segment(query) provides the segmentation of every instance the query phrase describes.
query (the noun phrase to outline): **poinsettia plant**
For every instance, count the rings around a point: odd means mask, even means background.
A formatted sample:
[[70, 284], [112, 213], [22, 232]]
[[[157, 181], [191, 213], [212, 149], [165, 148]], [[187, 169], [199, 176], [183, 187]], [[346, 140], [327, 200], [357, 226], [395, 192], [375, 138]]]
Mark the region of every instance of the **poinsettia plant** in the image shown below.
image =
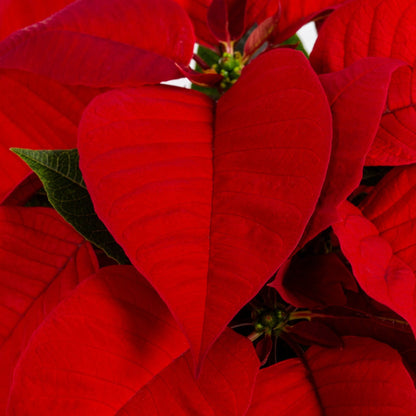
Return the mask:
[[[43, 0], [38, 3], [18, 0], [2, 5], [0, 36], [0, 156], [3, 168], [0, 184], [0, 413], [7, 415], [207, 415], [416, 415], [416, 132], [414, 66], [416, 55], [416, 1], [407, 0], [291, 0]], [[318, 40], [309, 58], [295, 32], [311, 20], [318, 26]], [[183, 77], [190, 79], [191, 89], [163, 83]]]

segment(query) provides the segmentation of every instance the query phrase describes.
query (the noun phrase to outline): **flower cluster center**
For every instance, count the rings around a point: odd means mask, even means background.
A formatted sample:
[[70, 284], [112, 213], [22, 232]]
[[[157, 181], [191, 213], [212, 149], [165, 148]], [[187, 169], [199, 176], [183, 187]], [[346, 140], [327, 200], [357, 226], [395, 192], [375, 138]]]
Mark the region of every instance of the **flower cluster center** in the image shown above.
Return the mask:
[[242, 61], [242, 56], [240, 52], [237, 51], [232, 54], [225, 52], [221, 57], [218, 62], [211, 67], [217, 73], [223, 76], [223, 78], [220, 84], [220, 88], [225, 91], [229, 89], [238, 79], [241, 74], [244, 65]]
[[267, 335], [271, 335], [274, 330], [279, 329], [285, 324], [287, 319], [286, 313], [280, 310], [264, 310], [259, 312], [254, 322], [255, 331], [262, 333], [266, 333]]

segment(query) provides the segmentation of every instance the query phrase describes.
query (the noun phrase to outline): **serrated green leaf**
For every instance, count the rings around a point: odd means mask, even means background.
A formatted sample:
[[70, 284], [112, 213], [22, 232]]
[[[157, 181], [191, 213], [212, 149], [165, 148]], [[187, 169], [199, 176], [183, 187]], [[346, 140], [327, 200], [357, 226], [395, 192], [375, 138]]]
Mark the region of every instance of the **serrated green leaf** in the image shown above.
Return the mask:
[[63, 150], [36, 150], [12, 148], [11, 150], [27, 163], [32, 170], [38, 175], [43, 184], [49, 200], [58, 213], [69, 223], [85, 238], [101, 249], [109, 256], [121, 264], [130, 264], [129, 260], [122, 249], [114, 239], [97, 215], [83, 179], [79, 166], [79, 157], [77, 149]]

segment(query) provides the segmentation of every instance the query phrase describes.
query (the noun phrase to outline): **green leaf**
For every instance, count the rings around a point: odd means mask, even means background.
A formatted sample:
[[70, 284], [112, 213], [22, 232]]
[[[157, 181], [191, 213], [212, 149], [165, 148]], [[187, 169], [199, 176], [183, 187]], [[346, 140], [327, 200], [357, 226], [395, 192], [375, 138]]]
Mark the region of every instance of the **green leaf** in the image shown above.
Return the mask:
[[43, 184], [49, 200], [58, 213], [69, 223], [85, 238], [101, 249], [109, 256], [121, 264], [130, 264], [129, 260], [121, 248], [96, 214], [79, 167], [79, 158], [77, 149], [65, 150], [36, 150], [13, 148], [11, 150], [27, 163], [32, 170], [38, 175]]
[[302, 42], [298, 36], [297, 33], [290, 38], [283, 42], [282, 45], [290, 45], [295, 46], [295, 49], [301, 51], [308, 59], [309, 57], [309, 55], [304, 47]]
[[[212, 65], [217, 64], [220, 58], [220, 56], [212, 50], [208, 48], [201, 45], [199, 45], [197, 50], [197, 54], [208, 66], [212, 67]], [[198, 71], [198, 66], [197, 69]]]

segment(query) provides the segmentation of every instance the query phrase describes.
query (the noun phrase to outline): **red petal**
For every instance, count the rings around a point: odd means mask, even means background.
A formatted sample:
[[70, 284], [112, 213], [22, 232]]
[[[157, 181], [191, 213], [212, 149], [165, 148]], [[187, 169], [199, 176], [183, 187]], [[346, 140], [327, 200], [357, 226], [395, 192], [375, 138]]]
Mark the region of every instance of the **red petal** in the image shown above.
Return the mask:
[[15, 33], [0, 45], [0, 67], [19, 69], [40, 74], [66, 84], [80, 84], [95, 87], [140, 85], [144, 83], [155, 83], [181, 76], [174, 62], [187, 65], [193, 54], [194, 37], [191, 23], [184, 10], [171, 0], [131, 0], [127, 2], [123, 0], [80, 0], [70, 5], [46, 21]]
[[288, 50], [279, 50], [262, 55], [246, 68], [238, 82], [218, 101], [213, 157], [212, 152], [212, 104], [208, 98], [193, 91], [174, 88], [152, 87], [108, 93], [96, 99], [86, 111], [80, 130], [80, 164], [98, 214], [124, 248], [135, 266], [151, 281], [185, 329], [196, 356], [203, 355], [238, 310], [258, 292], [295, 247], [314, 208], [323, 182], [329, 155], [331, 132], [329, 109], [321, 85], [302, 54]]
[[407, 320], [412, 327], [414, 333], [416, 333], [416, 306], [415, 302], [416, 280], [412, 269], [394, 253], [388, 240], [380, 236], [379, 232], [375, 225], [362, 215], [361, 210], [346, 202], [340, 206], [339, 211], [343, 221], [332, 226], [340, 242], [343, 252], [351, 264], [354, 275], [362, 288], [369, 296], [389, 307]]
[[228, 309], [228, 321], [250, 299], [254, 296], [292, 252], [299, 240], [299, 234], [312, 214], [326, 173], [330, 149], [331, 131], [331, 119], [326, 99], [319, 83], [302, 53], [289, 50], [276, 50], [260, 56], [246, 67], [240, 80], [219, 100], [216, 113], [214, 167], [214, 190], [211, 235], [210, 269], [205, 322], [207, 327], [202, 349], [209, 349], [211, 335], [208, 328], [220, 331], [223, 327], [221, 316], [225, 317]]
[[130, 401], [117, 415], [124, 416], [144, 415], [149, 416], [163, 416], [167, 415], [184, 416], [196, 415], [205, 416], [237, 416], [244, 415], [250, 402], [255, 379], [258, 371], [259, 362], [250, 341], [238, 335], [231, 330], [227, 330], [214, 345], [208, 355], [200, 375], [195, 381], [192, 371], [192, 357], [190, 352], [181, 357], [159, 374], [133, 397]]
[[245, 16], [247, 0], [212, 0], [207, 13], [207, 24], [215, 38], [219, 41], [230, 43], [232, 41], [238, 40], [243, 34], [245, 29]]
[[357, 290], [355, 280], [351, 273], [334, 252], [327, 255], [309, 255], [295, 256], [290, 263], [280, 269], [274, 281], [268, 285], [273, 287], [277, 290], [284, 300], [294, 306], [302, 308], [320, 308], [324, 306], [337, 305], [346, 305], [346, 297], [344, 293], [344, 289]]
[[368, 338], [344, 337], [345, 348], [341, 350], [316, 347], [310, 348], [305, 355], [309, 368], [307, 370], [299, 359], [291, 359], [267, 368], [259, 372], [253, 397], [253, 402], [246, 416], [263, 416], [269, 414], [277, 414], [281, 416], [319, 416], [323, 414], [330, 416], [357, 416], [361, 415], [400, 416], [413, 415], [416, 407], [416, 392], [411, 378], [404, 367], [399, 354], [388, 346]]
[[328, 326], [321, 322], [316, 320], [304, 321], [297, 323], [292, 327], [285, 330], [289, 333], [291, 339], [304, 345], [317, 345], [325, 347], [336, 347], [341, 348], [343, 344], [341, 337]]
[[377, 186], [369, 197], [365, 200], [361, 206], [364, 216], [370, 220], [377, 228], [381, 236], [389, 242], [394, 254], [407, 264], [413, 272], [416, 272], [416, 195], [414, 191], [416, 184], [416, 166], [414, 165], [409, 167], [397, 168], [391, 171]]
[[210, 47], [216, 46], [218, 42], [208, 27], [207, 20], [207, 14], [209, 6], [213, 0], [174, 0], [179, 4], [186, 10], [188, 14], [192, 21], [194, 28], [197, 42]]
[[73, 2], [75, 0], [41, 0], [34, 2], [31, 0], [3, 0], [0, 5], [0, 19], [1, 23], [0, 30], [0, 41], [13, 32], [24, 27], [44, 19]]
[[267, 362], [271, 352], [273, 346], [273, 342], [271, 336], [269, 336], [265, 335], [256, 345], [255, 349], [258, 357], [260, 361], [260, 366], [263, 366]]
[[2, 97], [0, 101], [0, 164], [1, 168], [0, 193], [0, 203], [4, 200], [11, 191], [26, 178], [31, 171], [25, 163], [8, 149], [14, 147], [36, 149], [64, 149], [76, 147], [76, 135], [78, 122], [86, 105], [99, 91], [94, 89], [81, 87], [66, 87], [45, 78], [32, 74], [10, 70], [1, 70], [0, 75], [0, 89]]
[[[201, 43], [210, 47], [217, 47], [218, 41], [213, 35], [208, 26], [208, 20], [207, 16], [209, 7], [213, 0], [174, 0], [179, 4], [187, 11], [193, 23], [198, 43]], [[248, 29], [256, 22], [260, 23], [268, 17], [271, 16], [277, 12], [279, 0], [246, 0], [245, 19], [245, 25], [244, 20], [239, 22], [239, 18], [244, 19], [240, 9], [239, 16], [233, 16], [234, 22], [234, 27], [239, 27], [238, 31], [241, 30], [241, 26], [243, 25], [243, 30]], [[230, 4], [233, 0], [227, 0]], [[239, 2], [234, 0], [235, 4]]]
[[1, 270], [0, 277], [0, 396], [0, 413], [5, 414], [8, 394], [12, 379], [12, 371], [20, 355], [25, 348], [32, 334], [51, 310], [82, 280], [97, 270], [97, 261], [90, 245], [51, 209], [41, 208], [22, 208], [0, 207], [0, 266]]
[[393, 71], [404, 64], [398, 61], [381, 58], [366, 58], [355, 63], [341, 71], [324, 75], [320, 77], [328, 97], [333, 115], [333, 139], [331, 157], [326, 180], [315, 212], [302, 239], [301, 245], [305, 244], [315, 236], [338, 220], [336, 207], [348, 197], [360, 183], [366, 156], [375, 137], [385, 105], [388, 89]]
[[277, 44], [282, 42], [292, 36], [300, 28], [307, 23], [315, 19], [319, 16], [327, 13], [339, 7], [346, 0], [280, 0], [281, 12], [278, 29], [274, 35], [273, 42]]
[[370, 165], [396, 165], [414, 163], [416, 159], [416, 125], [415, 100], [414, 71], [413, 66], [416, 53], [416, 31], [414, 30], [416, 18], [416, 6], [412, 0], [403, 0], [396, 2], [393, 8], [390, 0], [369, 0], [365, 1], [353, 1], [336, 11], [327, 21], [320, 31], [319, 37], [311, 57], [311, 61], [319, 73], [337, 71], [351, 64], [361, 58], [369, 56], [390, 57], [402, 60], [410, 65], [397, 71], [393, 76], [388, 96], [387, 105], [376, 139], [368, 156], [366, 163]]
[[3, 200], [2, 205], [11, 205], [24, 206], [31, 197], [42, 187], [42, 183], [36, 174], [32, 172], [18, 184], [8, 196]]
[[146, 281], [131, 266], [112, 266], [100, 270], [97, 275], [87, 280], [82, 284], [48, 316], [32, 338], [14, 373], [14, 381], [8, 408], [9, 414], [18, 415], [113, 415], [131, 399], [135, 393], [188, 348], [188, 344], [163, 303]]

